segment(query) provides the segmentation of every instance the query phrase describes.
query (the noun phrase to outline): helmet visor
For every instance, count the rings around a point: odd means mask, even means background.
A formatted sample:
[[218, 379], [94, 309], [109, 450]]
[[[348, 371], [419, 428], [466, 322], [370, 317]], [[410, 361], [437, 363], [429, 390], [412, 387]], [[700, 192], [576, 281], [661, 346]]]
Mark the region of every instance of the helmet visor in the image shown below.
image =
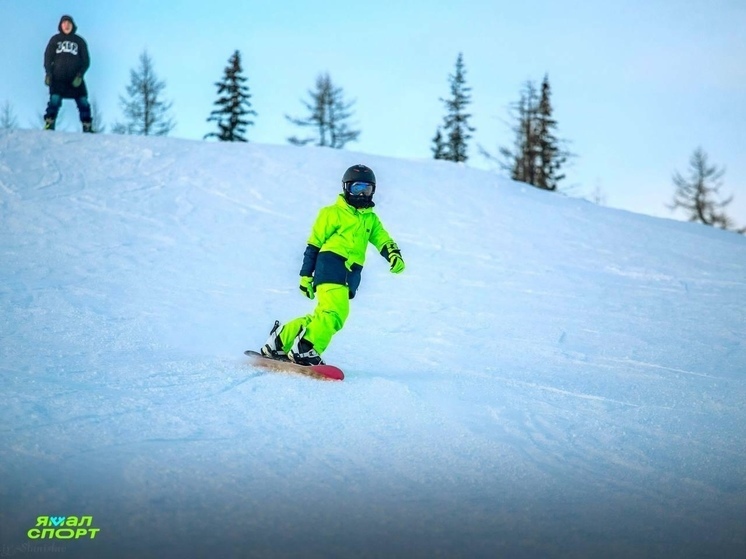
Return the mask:
[[372, 196], [374, 189], [374, 183], [357, 181], [358, 182], [348, 183], [348, 191], [351, 195], [356, 196], [365, 196], [369, 197]]

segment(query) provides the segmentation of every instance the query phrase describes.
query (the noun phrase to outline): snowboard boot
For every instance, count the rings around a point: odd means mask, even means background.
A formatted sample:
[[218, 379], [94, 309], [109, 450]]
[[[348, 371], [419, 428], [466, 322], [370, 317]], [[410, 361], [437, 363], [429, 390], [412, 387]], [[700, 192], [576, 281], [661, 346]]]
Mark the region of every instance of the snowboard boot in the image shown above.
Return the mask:
[[283, 351], [283, 345], [279, 335], [282, 328], [282, 325], [276, 320], [267, 341], [260, 350], [260, 353], [267, 358], [285, 361], [289, 361], [288, 356]]
[[92, 133], [94, 132], [92, 124], [92, 122], [82, 122], [82, 131], [85, 133]]
[[305, 333], [306, 329], [302, 328], [295, 340], [291, 349], [288, 353], [290, 360], [298, 364], [307, 366], [314, 365], [322, 365], [324, 363], [319, 354], [308, 340], [302, 337]]
[[46, 116], [44, 126], [44, 130], [55, 130], [55, 119]]

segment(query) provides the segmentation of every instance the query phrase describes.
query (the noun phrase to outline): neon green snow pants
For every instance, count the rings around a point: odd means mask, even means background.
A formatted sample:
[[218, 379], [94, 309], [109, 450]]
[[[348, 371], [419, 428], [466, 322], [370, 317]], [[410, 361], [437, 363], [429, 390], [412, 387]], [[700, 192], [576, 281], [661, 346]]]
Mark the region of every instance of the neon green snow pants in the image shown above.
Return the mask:
[[286, 354], [291, 348], [301, 328], [306, 327], [305, 338], [313, 345], [315, 350], [320, 354], [327, 348], [334, 334], [341, 330], [349, 314], [349, 290], [346, 285], [330, 284], [317, 285], [315, 293], [317, 304], [312, 314], [306, 315], [292, 320], [285, 324], [280, 333], [280, 339], [283, 345], [283, 350]]

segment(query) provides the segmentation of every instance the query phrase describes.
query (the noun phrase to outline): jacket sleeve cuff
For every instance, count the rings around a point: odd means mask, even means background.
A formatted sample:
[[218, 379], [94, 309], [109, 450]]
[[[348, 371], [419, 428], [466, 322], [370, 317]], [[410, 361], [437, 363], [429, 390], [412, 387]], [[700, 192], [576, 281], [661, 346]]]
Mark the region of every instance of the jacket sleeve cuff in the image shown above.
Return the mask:
[[395, 253], [401, 255], [401, 252], [395, 242], [391, 241], [384, 245], [380, 252], [383, 257], [388, 260], [391, 253]]
[[300, 272], [300, 276], [312, 276], [315, 270], [316, 262], [317, 258], [320, 248], [310, 244], [308, 244], [304, 252], [303, 263]]

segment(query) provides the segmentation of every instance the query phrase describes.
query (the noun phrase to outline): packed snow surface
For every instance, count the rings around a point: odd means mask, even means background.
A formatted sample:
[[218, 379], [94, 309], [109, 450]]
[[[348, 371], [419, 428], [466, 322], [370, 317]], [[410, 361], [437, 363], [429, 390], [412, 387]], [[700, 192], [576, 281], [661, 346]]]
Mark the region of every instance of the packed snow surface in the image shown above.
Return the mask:
[[[694, 557], [743, 558], [746, 554], [746, 237], [712, 228], [609, 209], [448, 162], [392, 159], [340, 150], [37, 131], [0, 131], [0, 462], [0, 535], [4, 556], [28, 552], [71, 557]], [[286, 321], [314, 309], [298, 290], [298, 272], [312, 223], [321, 207], [335, 202], [346, 167], [365, 162], [377, 173], [376, 212], [401, 248], [407, 267], [401, 275], [389, 274], [387, 262], [371, 247], [350, 318], [323, 357], [346, 371], [344, 382], [328, 382], [252, 369], [241, 352], [261, 346], [274, 320]], [[27, 534], [41, 516], [93, 516], [96, 538], [31, 540]]]

